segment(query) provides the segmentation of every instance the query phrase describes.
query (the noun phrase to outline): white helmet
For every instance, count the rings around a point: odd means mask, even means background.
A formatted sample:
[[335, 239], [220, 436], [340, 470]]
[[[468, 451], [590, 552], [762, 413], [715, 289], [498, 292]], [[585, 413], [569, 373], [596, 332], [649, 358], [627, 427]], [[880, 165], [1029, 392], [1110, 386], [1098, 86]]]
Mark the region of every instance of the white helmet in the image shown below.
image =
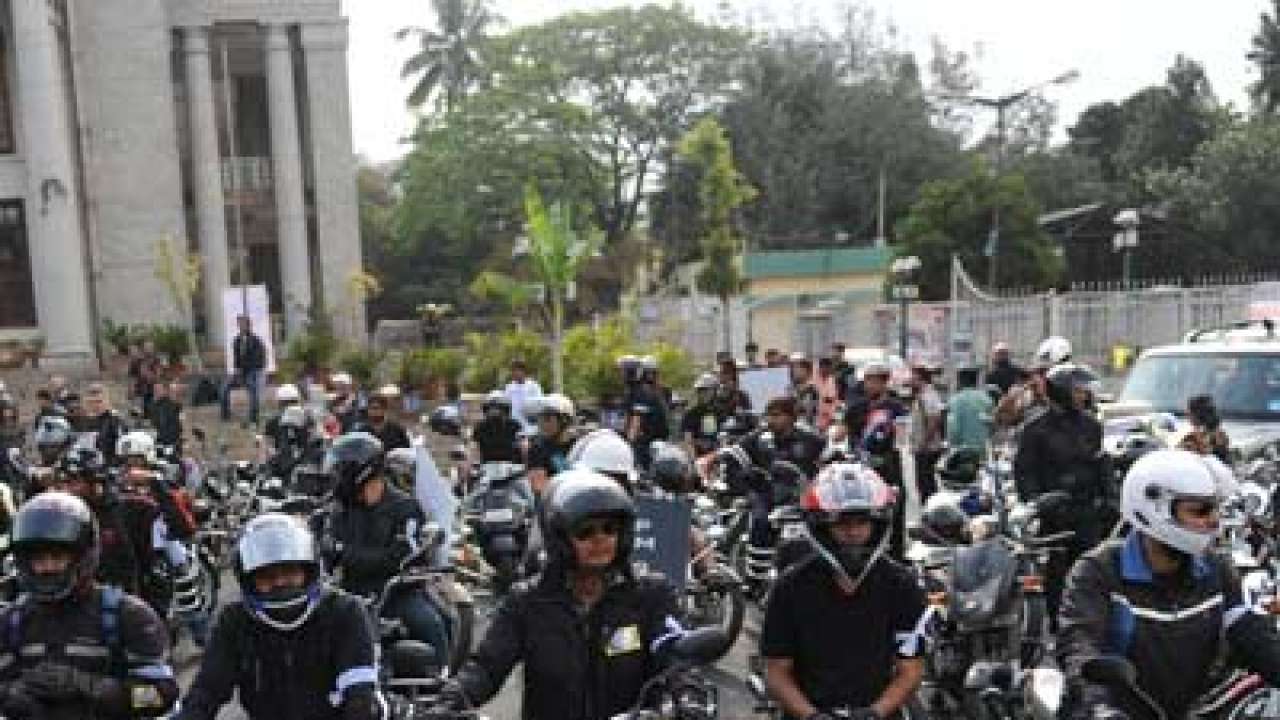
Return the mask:
[[573, 402], [567, 396], [557, 393], [553, 393], [540, 398], [538, 402], [538, 414], [553, 413], [563, 416], [568, 419], [572, 419], [575, 414], [575, 410]]
[[135, 430], [124, 435], [118, 440], [116, 451], [119, 458], [138, 457], [143, 457], [148, 464], [155, 463], [155, 442], [153, 437], [149, 432]]
[[1042, 341], [1035, 354], [1035, 360], [1037, 364], [1046, 367], [1052, 367], [1065, 362], [1071, 359], [1073, 351], [1070, 341], [1060, 336], [1053, 336]]
[[870, 375], [877, 375], [887, 377], [892, 376], [892, 370], [888, 362], [874, 359], [864, 363], [857, 371], [857, 378], [862, 379]]
[[1217, 530], [1202, 532], [1191, 529], [1178, 522], [1174, 515], [1174, 503], [1179, 500], [1196, 500], [1219, 503], [1219, 471], [1203, 456], [1184, 450], [1157, 450], [1148, 453], [1135, 462], [1124, 479], [1121, 504], [1121, 511], [1126, 521], [1135, 529], [1181, 552], [1194, 556], [1203, 555], [1218, 536]]
[[285, 409], [280, 415], [279, 424], [283, 427], [288, 427], [296, 429], [303, 429], [307, 427], [308, 423], [308, 415], [306, 410], [299, 406], [293, 406]]
[[402, 478], [413, 479], [416, 474], [417, 453], [414, 449], [401, 447], [389, 451], [386, 455], [385, 463], [390, 472]]
[[298, 388], [295, 384], [287, 383], [277, 387], [275, 393], [275, 401], [280, 404], [287, 403], [295, 403], [300, 402], [301, 396]]
[[598, 429], [584, 436], [574, 444], [567, 457], [569, 464], [574, 468], [590, 470], [611, 476], [622, 475], [629, 482], [634, 480], [637, 472], [632, 447], [612, 429]]

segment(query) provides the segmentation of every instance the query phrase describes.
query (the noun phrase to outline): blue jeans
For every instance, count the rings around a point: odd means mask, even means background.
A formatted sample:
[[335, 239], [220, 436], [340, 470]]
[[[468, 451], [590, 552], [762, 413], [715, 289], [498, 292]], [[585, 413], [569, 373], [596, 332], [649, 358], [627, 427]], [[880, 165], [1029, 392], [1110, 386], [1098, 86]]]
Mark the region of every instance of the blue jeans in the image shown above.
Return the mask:
[[439, 610], [435, 608], [426, 594], [419, 590], [407, 588], [398, 592], [389, 599], [383, 611], [383, 617], [399, 619], [404, 625], [410, 638], [431, 645], [436, 651], [441, 666], [448, 666], [450, 659], [449, 631], [445, 619]]
[[259, 419], [260, 393], [263, 374], [262, 370], [249, 370], [247, 371], [238, 371], [229, 376], [222, 389], [221, 398], [221, 414], [223, 422], [230, 420], [230, 392], [237, 387], [246, 387], [250, 400], [250, 421], [256, 425]]

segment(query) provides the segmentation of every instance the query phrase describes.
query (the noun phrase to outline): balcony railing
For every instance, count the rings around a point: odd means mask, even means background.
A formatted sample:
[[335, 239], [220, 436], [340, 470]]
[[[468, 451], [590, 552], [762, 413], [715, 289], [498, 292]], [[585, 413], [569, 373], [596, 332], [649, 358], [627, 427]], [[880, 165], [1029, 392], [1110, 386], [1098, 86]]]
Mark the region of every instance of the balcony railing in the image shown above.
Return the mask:
[[270, 191], [273, 186], [272, 164], [269, 157], [243, 156], [222, 158], [222, 179], [224, 192], [229, 195], [233, 193], [260, 192]]

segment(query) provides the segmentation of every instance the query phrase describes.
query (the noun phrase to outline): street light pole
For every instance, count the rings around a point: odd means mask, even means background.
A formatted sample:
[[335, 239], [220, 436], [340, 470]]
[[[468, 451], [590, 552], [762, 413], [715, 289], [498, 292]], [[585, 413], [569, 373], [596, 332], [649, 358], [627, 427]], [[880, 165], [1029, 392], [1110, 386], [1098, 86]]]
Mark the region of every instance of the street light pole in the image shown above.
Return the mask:
[[[1078, 70], [1070, 70], [1050, 80], [1034, 85], [1015, 93], [995, 98], [968, 96], [954, 99], [996, 110], [997, 116], [997, 143], [995, 161], [995, 176], [998, 183], [1003, 173], [1004, 156], [1006, 140], [1006, 111], [1026, 99], [1039, 90], [1050, 85], [1061, 85], [1073, 82], [1080, 76]], [[992, 221], [985, 253], [988, 257], [988, 290], [996, 289], [1001, 223], [1001, 210], [997, 201], [992, 209]]]
[[913, 255], [896, 258], [890, 265], [889, 272], [893, 279], [892, 295], [899, 303], [899, 355], [904, 362], [908, 362], [909, 342], [909, 319], [908, 314], [910, 301], [919, 297], [919, 286], [915, 284], [916, 274], [922, 265], [919, 257]]

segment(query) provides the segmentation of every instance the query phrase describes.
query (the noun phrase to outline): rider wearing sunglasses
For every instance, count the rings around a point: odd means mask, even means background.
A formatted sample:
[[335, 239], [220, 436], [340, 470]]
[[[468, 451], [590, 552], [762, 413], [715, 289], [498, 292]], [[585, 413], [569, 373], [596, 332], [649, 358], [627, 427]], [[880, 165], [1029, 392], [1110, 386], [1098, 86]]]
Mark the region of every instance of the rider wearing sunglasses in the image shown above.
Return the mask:
[[659, 654], [681, 631], [676, 619], [675, 597], [669, 585], [659, 577], [636, 577], [630, 566], [635, 516], [634, 503], [619, 483], [591, 470], [573, 469], [560, 473], [544, 493], [543, 529], [549, 561], [542, 575], [504, 600], [480, 646], [458, 675], [463, 695], [453, 701], [460, 708], [483, 704], [498, 693], [515, 664], [523, 662], [523, 717], [529, 720], [596, 720], [624, 712], [634, 704], [643, 684], [662, 669]]
[[1280, 641], [1269, 618], [1254, 612], [1244, 603], [1237, 574], [1228, 559], [1210, 551], [1219, 533], [1218, 505], [1223, 486], [1232, 480], [1230, 470], [1215, 458], [1180, 450], [1157, 450], [1136, 461], [1124, 479], [1121, 512], [1132, 530], [1125, 539], [1106, 542], [1080, 558], [1070, 573], [1062, 608], [1059, 660], [1070, 678], [1065, 717], [1097, 720], [1146, 717], [1145, 709], [1132, 707], [1121, 692], [1085, 681], [1081, 671], [1086, 661], [1102, 655], [1122, 656], [1135, 666], [1137, 687], [1161, 707], [1168, 718], [1181, 718], [1212, 685], [1225, 641], [1233, 661], [1257, 672], [1268, 685], [1280, 684]]

